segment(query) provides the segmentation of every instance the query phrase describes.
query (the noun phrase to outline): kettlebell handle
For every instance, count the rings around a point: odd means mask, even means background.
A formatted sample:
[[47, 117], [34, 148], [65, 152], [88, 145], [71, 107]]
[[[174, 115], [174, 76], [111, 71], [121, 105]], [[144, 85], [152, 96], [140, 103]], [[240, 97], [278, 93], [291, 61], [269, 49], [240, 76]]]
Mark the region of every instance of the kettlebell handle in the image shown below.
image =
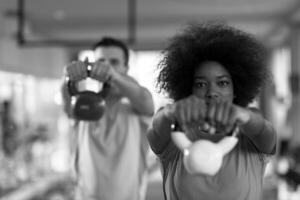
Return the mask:
[[90, 77], [91, 76], [91, 72], [92, 68], [93, 67], [95, 63], [91, 62], [90, 63], [87, 56], [86, 59], [84, 61], [85, 67], [86, 65], [87, 76]]
[[[239, 133], [240, 129], [239, 128], [239, 122], [235, 123], [235, 124], [231, 132], [228, 133], [227, 136], [237, 137]], [[181, 131], [181, 132], [183, 131], [179, 125], [177, 121], [175, 121], [175, 122], [171, 124], [171, 130], [172, 132], [177, 131]]]
[[[69, 76], [66, 76], [66, 79], [65, 79], [67, 87], [71, 96], [73, 96], [79, 93], [76, 87], [76, 83], [73, 81], [71, 81]], [[87, 77], [91, 77], [91, 73], [92, 67], [96, 64], [93, 62], [89, 62], [88, 58], [87, 56], [83, 62], [86, 68], [87, 76]]]
[[171, 126], [171, 130], [172, 132], [177, 131], [182, 131], [180, 128], [180, 127], [177, 121], [176, 121], [172, 123]]

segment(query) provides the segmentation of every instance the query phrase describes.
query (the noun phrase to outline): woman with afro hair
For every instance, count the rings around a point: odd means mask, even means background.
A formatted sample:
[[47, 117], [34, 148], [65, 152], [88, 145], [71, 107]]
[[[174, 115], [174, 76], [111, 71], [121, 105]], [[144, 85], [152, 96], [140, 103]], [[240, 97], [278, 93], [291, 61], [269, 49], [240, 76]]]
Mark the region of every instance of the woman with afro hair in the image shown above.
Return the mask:
[[[249, 104], [257, 98], [263, 86], [269, 78], [268, 63], [269, 54], [267, 48], [249, 34], [224, 24], [218, 23], [189, 24], [183, 31], [172, 38], [169, 45], [164, 52], [164, 57], [158, 66], [160, 70], [157, 80], [157, 85], [160, 90], [167, 93], [174, 102], [161, 109], [154, 115], [152, 124], [148, 132], [148, 138], [152, 149], [159, 158], [162, 166], [164, 195], [166, 200], [257, 200], [261, 199], [264, 172], [269, 156], [275, 153], [276, 145], [276, 133], [273, 127], [259, 112], [257, 108], [250, 108]], [[172, 124], [177, 124], [190, 140], [195, 141], [205, 139], [214, 142], [219, 141], [227, 135], [231, 134], [237, 125], [239, 126], [238, 143], [230, 152], [224, 156], [221, 168], [215, 175], [199, 174], [190, 174], [183, 164], [183, 154], [171, 138]]]

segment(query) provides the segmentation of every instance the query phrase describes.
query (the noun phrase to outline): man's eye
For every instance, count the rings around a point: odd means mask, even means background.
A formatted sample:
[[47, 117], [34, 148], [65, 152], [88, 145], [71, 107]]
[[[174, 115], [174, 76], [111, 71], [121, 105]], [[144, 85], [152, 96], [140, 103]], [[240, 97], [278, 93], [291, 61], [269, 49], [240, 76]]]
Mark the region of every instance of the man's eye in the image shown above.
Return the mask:
[[115, 66], [119, 64], [119, 61], [117, 60], [112, 60], [111, 63], [111, 65]]

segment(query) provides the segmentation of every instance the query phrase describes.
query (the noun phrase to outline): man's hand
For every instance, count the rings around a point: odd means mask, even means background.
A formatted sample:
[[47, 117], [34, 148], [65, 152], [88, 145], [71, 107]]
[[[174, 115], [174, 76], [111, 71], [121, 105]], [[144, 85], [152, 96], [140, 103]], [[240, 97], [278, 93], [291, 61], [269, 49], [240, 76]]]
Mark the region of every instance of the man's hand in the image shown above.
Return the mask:
[[66, 66], [65, 66], [64, 70], [65, 76], [69, 78], [70, 81], [74, 81], [77, 82], [82, 80], [86, 78], [87, 78], [87, 68], [83, 61], [74, 61], [72, 62]]
[[91, 78], [95, 79], [101, 82], [105, 82], [109, 81], [112, 76], [117, 73], [113, 68], [113, 67], [100, 61], [96, 61], [93, 66], [90, 74]]

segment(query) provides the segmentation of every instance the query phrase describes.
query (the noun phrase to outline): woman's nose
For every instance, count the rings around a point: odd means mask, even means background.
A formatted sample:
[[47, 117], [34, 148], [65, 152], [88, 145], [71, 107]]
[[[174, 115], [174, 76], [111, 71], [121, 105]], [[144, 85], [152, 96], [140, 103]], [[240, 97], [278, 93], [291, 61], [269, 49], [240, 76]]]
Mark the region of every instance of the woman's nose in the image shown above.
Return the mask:
[[211, 92], [206, 95], [206, 99], [211, 100], [217, 100], [219, 96], [216, 92]]
[[217, 100], [218, 97], [219, 99], [219, 94], [216, 87], [212, 85], [210, 85], [208, 89], [206, 94], [206, 98], [209, 100]]

